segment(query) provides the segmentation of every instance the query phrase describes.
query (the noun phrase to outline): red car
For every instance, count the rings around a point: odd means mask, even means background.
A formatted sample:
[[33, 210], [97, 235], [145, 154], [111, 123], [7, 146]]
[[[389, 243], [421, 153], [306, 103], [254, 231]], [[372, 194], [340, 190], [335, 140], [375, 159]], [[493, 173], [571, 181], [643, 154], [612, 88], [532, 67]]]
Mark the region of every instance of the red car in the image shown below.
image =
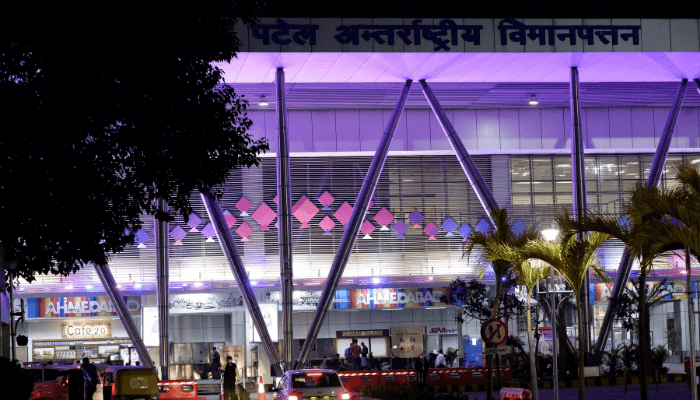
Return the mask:
[[29, 400], [83, 400], [83, 393], [84, 377], [80, 365], [43, 365], [24, 368], [34, 377], [34, 387]]

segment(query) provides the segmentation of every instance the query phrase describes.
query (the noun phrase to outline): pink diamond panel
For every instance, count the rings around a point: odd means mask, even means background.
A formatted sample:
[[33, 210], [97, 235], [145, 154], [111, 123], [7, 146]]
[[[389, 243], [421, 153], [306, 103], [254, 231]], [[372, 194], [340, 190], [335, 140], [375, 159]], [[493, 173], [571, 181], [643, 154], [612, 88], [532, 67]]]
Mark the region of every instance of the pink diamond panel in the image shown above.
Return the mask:
[[318, 199], [320, 203], [324, 206], [322, 210], [330, 210], [329, 206], [333, 203], [335, 199], [334, 198], [328, 191], [325, 191]]
[[348, 223], [350, 215], [352, 211], [353, 207], [346, 201], [338, 208], [334, 214], [335, 218], [344, 225]]
[[383, 207], [375, 214], [374, 218], [380, 225], [385, 226], [389, 225], [394, 219], [394, 218], [393, 214]]
[[324, 231], [324, 235], [330, 235], [330, 230], [336, 225], [333, 221], [332, 219], [327, 216], [325, 216], [319, 224], [319, 225]]
[[310, 228], [309, 221], [317, 214], [319, 210], [306, 196], [302, 196], [295, 204], [292, 209], [292, 213], [302, 224], [301, 229]]
[[242, 238], [242, 241], [249, 241], [250, 239], [248, 238], [252, 232], [254, 230], [245, 222], [243, 222], [238, 228], [236, 231]]
[[256, 210], [251, 216], [262, 226], [262, 231], [269, 231], [269, 225], [272, 221], [277, 216], [276, 212], [265, 203], [263, 202]]
[[361, 232], [365, 234], [365, 235], [369, 235], [376, 229], [373, 224], [369, 221], [365, 220], [361, 226]]
[[430, 221], [426, 226], [423, 231], [430, 237], [427, 239], [432, 241], [436, 240], [435, 236], [439, 231], [439, 227], [432, 221]]

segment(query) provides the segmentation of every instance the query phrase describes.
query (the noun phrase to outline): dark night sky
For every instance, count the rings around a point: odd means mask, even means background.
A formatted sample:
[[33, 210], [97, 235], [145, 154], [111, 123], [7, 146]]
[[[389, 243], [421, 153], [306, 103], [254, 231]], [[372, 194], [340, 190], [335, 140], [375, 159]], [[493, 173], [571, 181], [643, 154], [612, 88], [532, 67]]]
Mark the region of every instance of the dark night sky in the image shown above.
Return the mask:
[[670, 3], [634, 1], [611, 1], [603, 3], [592, 1], [522, 1], [454, 0], [377, 0], [373, 1], [363, 0], [266, 0], [267, 6], [262, 14], [266, 17], [365, 17], [385, 18], [396, 17], [411, 18], [415, 17], [430, 18], [557, 18], [698, 18], [686, 7], [674, 6]]

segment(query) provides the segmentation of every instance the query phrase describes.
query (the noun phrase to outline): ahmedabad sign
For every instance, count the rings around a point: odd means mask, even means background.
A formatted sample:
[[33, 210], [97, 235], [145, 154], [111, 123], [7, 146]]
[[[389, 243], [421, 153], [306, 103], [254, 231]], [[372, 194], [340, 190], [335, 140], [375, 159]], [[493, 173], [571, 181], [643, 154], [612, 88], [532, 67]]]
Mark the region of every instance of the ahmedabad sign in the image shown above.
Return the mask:
[[449, 296], [449, 288], [396, 289], [368, 289], [336, 290], [335, 309], [362, 308], [387, 308], [410, 307], [433, 306], [442, 306], [448, 304], [441, 302], [442, 296]]
[[[116, 316], [117, 314], [114, 306], [108, 296], [81, 296], [77, 297], [32, 298], [27, 299], [27, 318], [81, 317], [108, 316]], [[123, 296], [131, 315], [140, 315], [141, 309], [140, 296]]]
[[61, 334], [64, 339], [103, 339], [112, 337], [111, 330], [111, 322], [103, 320], [97, 321], [85, 321], [81, 320], [77, 321], [73, 321], [69, 320], [61, 323]]

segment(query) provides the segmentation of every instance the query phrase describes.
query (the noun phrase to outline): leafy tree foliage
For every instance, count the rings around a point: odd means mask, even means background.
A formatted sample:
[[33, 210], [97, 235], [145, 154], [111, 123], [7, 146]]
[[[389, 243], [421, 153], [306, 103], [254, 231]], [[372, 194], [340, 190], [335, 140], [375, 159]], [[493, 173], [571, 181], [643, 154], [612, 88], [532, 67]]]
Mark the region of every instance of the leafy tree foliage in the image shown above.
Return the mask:
[[79, 3], [56, 3], [56, 9], [44, 8], [45, 19], [34, 12], [35, 4], [21, 1], [6, 5], [0, 26], [0, 220], [4, 221], [0, 237], [7, 261], [17, 262], [16, 275], [31, 281], [36, 273], [70, 274], [88, 262], [106, 262], [109, 253], [119, 252], [133, 241], [133, 233], [142, 226], [141, 215], [154, 214], [161, 219], [170, 219], [170, 214], [156, 213], [154, 199], [166, 198], [172, 210], [189, 216], [191, 192], [221, 186], [231, 169], [259, 164], [258, 154], [269, 148], [264, 140], [254, 140], [248, 132], [251, 123], [245, 112], [248, 103], [223, 82], [223, 72], [211, 62], [229, 61], [239, 49], [240, 41], [235, 32], [236, 25], [254, 23], [260, 4], [250, 0], [194, 2], [162, 1], [123, 3], [107, 12], [91, 13]]
[[494, 315], [494, 305], [497, 300], [488, 289], [487, 285], [477, 280], [469, 281], [459, 278], [450, 284], [450, 292], [449, 297], [444, 295], [441, 301], [448, 302], [459, 307], [460, 312], [456, 317], [457, 322], [462, 323], [465, 321], [477, 320], [482, 323], [487, 321], [492, 318], [501, 318], [520, 315], [525, 311], [526, 303], [513, 294], [508, 294], [507, 291], [502, 291], [497, 302], [500, 304]]

